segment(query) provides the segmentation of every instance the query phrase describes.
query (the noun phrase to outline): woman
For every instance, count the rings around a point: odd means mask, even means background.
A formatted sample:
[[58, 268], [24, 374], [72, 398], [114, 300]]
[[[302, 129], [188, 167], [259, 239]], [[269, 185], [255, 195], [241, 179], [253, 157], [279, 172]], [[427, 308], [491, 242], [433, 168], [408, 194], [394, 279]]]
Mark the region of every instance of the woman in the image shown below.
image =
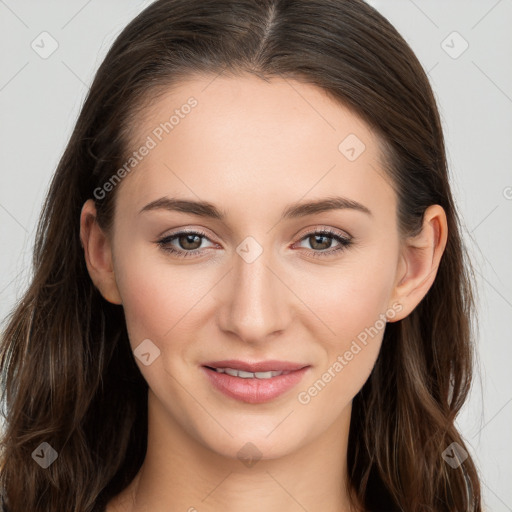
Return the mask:
[[424, 71], [406, 42], [382, 16], [362, 1], [204, 0], [157, 0], [123, 30], [101, 65], [50, 187], [38, 229], [32, 283], [10, 318], [2, 340], [2, 381], [7, 412], [0, 475], [4, 507], [8, 512], [194, 510], [481, 511], [479, 475], [453, 422], [468, 394], [472, 372], [472, 277], [449, 184], [443, 136], [435, 100]]

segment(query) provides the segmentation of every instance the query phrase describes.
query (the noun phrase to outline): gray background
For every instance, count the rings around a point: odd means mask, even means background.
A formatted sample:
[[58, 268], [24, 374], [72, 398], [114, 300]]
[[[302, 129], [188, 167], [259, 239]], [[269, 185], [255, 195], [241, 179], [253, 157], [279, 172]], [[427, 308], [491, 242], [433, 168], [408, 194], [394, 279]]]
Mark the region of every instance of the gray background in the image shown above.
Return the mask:
[[[512, 174], [510, 168], [512, 157], [512, 37], [510, 28], [512, 20], [512, 0], [467, 1], [425, 0], [371, 0], [371, 4], [389, 19], [409, 43], [428, 72], [438, 100], [446, 136], [453, 191], [464, 222], [465, 236], [476, 266], [479, 288], [479, 371], [469, 401], [459, 417], [458, 424], [481, 471], [486, 511], [512, 511], [511, 461], [512, 387], [511, 355], [512, 281]], [[45, 192], [70, 134], [94, 73], [117, 34], [150, 1], [124, 0], [45, 0], [0, 0], [0, 319], [4, 319], [27, 284], [30, 276], [30, 259], [36, 224]], [[59, 46], [50, 56], [51, 44]]]

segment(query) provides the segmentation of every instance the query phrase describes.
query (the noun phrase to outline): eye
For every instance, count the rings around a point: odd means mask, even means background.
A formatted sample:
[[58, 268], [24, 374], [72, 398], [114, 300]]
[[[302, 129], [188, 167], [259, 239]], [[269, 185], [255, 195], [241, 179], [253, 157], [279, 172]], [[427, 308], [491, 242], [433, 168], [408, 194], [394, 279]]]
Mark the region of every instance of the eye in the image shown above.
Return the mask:
[[[325, 257], [330, 256], [349, 247], [353, 243], [351, 238], [342, 235], [330, 229], [323, 229], [321, 230], [312, 232], [305, 235], [301, 240], [309, 243], [313, 250], [311, 255], [314, 257]], [[332, 249], [332, 244], [333, 240], [338, 243]]]
[[[156, 242], [165, 252], [170, 253], [178, 257], [189, 257], [198, 255], [201, 251], [200, 249], [203, 239], [208, 239], [207, 235], [203, 232], [199, 231], [182, 231], [180, 232], [166, 236]], [[176, 241], [178, 246], [171, 244]]]
[[[181, 231], [177, 233], [166, 236], [156, 242], [162, 250], [178, 257], [192, 257], [200, 255], [202, 251], [201, 246], [204, 239], [209, 240], [207, 236], [203, 231]], [[343, 250], [350, 246], [353, 241], [349, 238], [329, 229], [323, 229], [307, 233], [301, 240], [309, 243], [312, 248], [311, 252], [313, 257], [326, 257]], [[333, 240], [338, 244], [331, 248]]]

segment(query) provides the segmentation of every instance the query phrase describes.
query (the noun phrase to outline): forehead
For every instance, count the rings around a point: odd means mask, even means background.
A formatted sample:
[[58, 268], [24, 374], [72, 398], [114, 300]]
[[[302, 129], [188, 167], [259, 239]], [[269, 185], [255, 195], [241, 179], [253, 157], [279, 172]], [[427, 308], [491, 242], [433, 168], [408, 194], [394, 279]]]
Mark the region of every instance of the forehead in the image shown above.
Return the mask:
[[296, 202], [306, 195], [310, 199], [339, 193], [359, 202], [372, 202], [380, 196], [394, 204], [394, 195], [383, 171], [378, 137], [362, 119], [341, 103], [333, 100], [320, 88], [290, 79], [274, 78], [267, 82], [254, 75], [239, 77], [213, 76], [194, 77], [181, 82], [157, 97], [138, 120], [134, 132], [134, 151], [145, 145], [151, 148], [138, 161], [130, 175], [122, 184], [124, 198], [139, 207], [166, 194], [204, 200], [219, 204], [227, 211], [232, 206], [240, 211], [250, 200], [253, 214], [262, 214], [273, 204], [281, 209], [284, 204]]

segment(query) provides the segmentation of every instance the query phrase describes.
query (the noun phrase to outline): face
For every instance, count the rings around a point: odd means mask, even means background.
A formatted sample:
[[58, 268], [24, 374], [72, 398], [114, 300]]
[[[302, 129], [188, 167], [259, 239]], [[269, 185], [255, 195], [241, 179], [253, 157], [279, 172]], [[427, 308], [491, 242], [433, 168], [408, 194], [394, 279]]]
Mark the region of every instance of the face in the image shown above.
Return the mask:
[[[251, 77], [192, 78], [158, 99], [138, 122], [134, 136], [136, 156], [118, 187], [111, 245], [116, 284], [123, 304], [130, 340], [140, 370], [149, 385], [152, 404], [165, 414], [167, 421], [202, 445], [233, 459], [248, 441], [255, 445], [264, 459], [286, 455], [346, 423], [350, 415], [351, 401], [367, 380], [378, 355], [386, 320], [398, 311], [393, 296], [400, 264], [400, 241], [397, 228], [396, 197], [382, 169], [377, 137], [359, 117], [325, 95], [321, 89], [291, 80], [273, 79], [269, 82]], [[205, 367], [213, 365], [263, 371], [257, 375], [220, 373]], [[332, 199], [322, 208], [300, 206]], [[267, 368], [251, 364], [278, 360]], [[271, 369], [286, 371], [282, 376], [265, 373]], [[208, 208], [190, 205], [206, 201]]]

